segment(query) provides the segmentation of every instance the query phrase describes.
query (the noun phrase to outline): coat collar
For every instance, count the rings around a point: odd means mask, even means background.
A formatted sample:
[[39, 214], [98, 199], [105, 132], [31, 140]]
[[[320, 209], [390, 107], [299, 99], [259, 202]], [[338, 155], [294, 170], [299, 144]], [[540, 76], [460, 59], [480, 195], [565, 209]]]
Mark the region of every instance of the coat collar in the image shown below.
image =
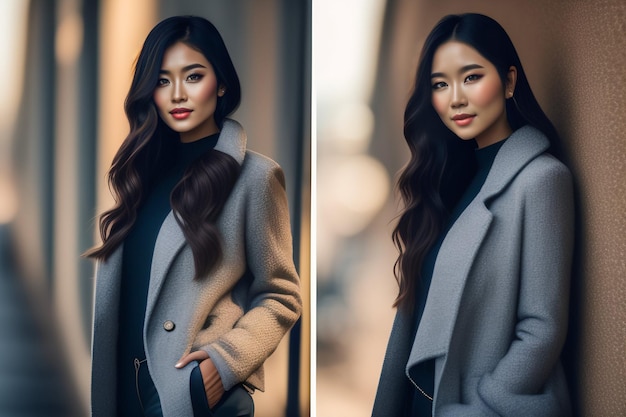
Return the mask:
[[[174, 212], [170, 211], [160, 228], [154, 248], [151, 269], [146, 313], [147, 317], [152, 310], [170, 266], [175, 258], [186, 242], [183, 232], [176, 220]], [[123, 242], [113, 253], [107, 262], [100, 263], [98, 270], [98, 283], [99, 289], [98, 294], [118, 294], [106, 302], [117, 303], [111, 306], [116, 310], [119, 303], [119, 292], [121, 277], [121, 270], [123, 247]], [[234, 158], [238, 164], [242, 165], [245, 157], [247, 137], [245, 131], [237, 121], [230, 119], [225, 119], [215, 149], [225, 153]]]
[[237, 121], [230, 119], [225, 119], [215, 149], [225, 153], [232, 157], [241, 165], [244, 161], [246, 149], [247, 137], [245, 132], [241, 125]]
[[550, 143], [546, 136], [536, 128], [526, 125], [515, 131], [506, 141], [498, 153], [483, 187], [477, 197], [484, 202], [500, 193], [527, 164], [541, 154], [545, 152], [549, 149]]
[[549, 141], [541, 132], [531, 126], [524, 126], [513, 133], [502, 146], [497, 155], [485, 182], [478, 194], [450, 229], [441, 245], [433, 273], [433, 277], [426, 305], [407, 364], [407, 372], [410, 376], [411, 368], [421, 362], [446, 354], [449, 346], [465, 284], [476, 255], [487, 233], [493, 216], [488, 207], [489, 200], [497, 197], [526, 165], [549, 148]]

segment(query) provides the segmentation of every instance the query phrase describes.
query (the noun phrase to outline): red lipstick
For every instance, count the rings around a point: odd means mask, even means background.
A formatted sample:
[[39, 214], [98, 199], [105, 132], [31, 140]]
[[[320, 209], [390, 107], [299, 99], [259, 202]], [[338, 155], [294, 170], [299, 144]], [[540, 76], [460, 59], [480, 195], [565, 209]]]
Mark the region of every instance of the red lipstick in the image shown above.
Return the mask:
[[190, 114], [191, 114], [192, 110], [185, 108], [176, 108], [172, 110], [171, 109], [170, 113], [175, 119], [180, 120], [186, 119]]
[[470, 124], [473, 120], [475, 116], [476, 115], [464, 114], [457, 114], [452, 117], [452, 120], [459, 126], [466, 126]]

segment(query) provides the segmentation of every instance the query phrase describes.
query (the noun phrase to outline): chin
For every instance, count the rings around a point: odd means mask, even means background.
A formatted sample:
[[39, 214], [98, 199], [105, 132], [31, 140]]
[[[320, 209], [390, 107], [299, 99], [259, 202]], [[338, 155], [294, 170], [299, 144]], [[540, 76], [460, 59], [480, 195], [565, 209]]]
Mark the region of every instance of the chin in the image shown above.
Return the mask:
[[452, 129], [449, 128], [456, 136], [463, 140], [473, 140], [476, 136], [473, 131], [468, 130], [464, 130]]

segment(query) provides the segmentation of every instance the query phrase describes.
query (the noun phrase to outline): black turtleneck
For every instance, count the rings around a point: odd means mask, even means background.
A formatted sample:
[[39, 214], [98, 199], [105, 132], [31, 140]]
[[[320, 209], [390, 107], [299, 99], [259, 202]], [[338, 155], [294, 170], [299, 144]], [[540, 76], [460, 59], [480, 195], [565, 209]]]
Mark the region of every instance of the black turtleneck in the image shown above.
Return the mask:
[[[158, 234], [162, 224], [171, 210], [170, 195], [175, 186], [179, 182], [187, 168], [200, 156], [215, 147], [220, 134], [215, 134], [189, 143], [177, 143], [172, 156], [174, 160], [172, 166], [155, 180], [137, 214], [137, 218], [130, 232], [124, 240], [119, 315], [118, 347], [118, 369], [117, 400], [118, 416], [135, 416], [142, 415], [141, 406], [137, 397], [135, 359], [143, 361], [145, 357], [143, 338], [143, 330], [153, 252]], [[141, 372], [140, 382], [144, 407], [149, 407], [149, 402], [158, 405], [158, 396], [147, 370], [145, 362], [140, 365]]]
[[[472, 180], [451, 212], [444, 229], [423, 260], [421, 279], [417, 289], [415, 310], [414, 335], [421, 320], [424, 310], [435, 264], [439, 250], [449, 230], [467, 207], [475, 198], [484, 184], [492, 165], [499, 150], [506, 140], [502, 140], [496, 143], [480, 149], [475, 150], [477, 170]], [[422, 364], [410, 373], [414, 376], [416, 384], [432, 397], [434, 392], [434, 359]], [[413, 387], [414, 394], [411, 409], [411, 416], [430, 416], [432, 412], [432, 402], [421, 393]]]

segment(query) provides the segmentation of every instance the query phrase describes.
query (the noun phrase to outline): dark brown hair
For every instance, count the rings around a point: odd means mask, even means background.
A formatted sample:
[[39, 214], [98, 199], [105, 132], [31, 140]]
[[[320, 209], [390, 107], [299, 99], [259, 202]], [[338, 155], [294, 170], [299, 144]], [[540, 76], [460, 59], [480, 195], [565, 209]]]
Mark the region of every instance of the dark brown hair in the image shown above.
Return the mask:
[[[148, 35], [138, 56], [130, 89], [125, 101], [125, 110], [130, 126], [130, 131], [114, 158], [108, 174], [109, 185], [115, 200], [115, 206], [101, 215], [99, 228], [103, 244], [85, 253], [90, 257], [106, 260], [125, 239], [136, 220], [137, 212], [156, 176], [172, 163], [170, 156], [179, 136], [160, 119], [152, 96], [156, 87], [165, 50], [179, 41], [201, 52], [212, 65], [219, 85], [224, 86], [226, 93], [218, 99], [214, 117], [218, 126], [222, 127], [225, 118], [238, 107], [240, 100], [240, 84], [237, 74], [222, 38], [214, 25], [205, 19], [194, 16], [176, 16], [164, 20], [157, 24]], [[194, 256], [195, 278], [203, 277], [212, 269], [222, 256], [221, 239], [215, 223], [239, 175], [240, 166], [231, 156], [216, 150], [211, 150], [194, 161], [187, 169], [182, 178], [172, 191], [170, 198], [171, 205]]]

